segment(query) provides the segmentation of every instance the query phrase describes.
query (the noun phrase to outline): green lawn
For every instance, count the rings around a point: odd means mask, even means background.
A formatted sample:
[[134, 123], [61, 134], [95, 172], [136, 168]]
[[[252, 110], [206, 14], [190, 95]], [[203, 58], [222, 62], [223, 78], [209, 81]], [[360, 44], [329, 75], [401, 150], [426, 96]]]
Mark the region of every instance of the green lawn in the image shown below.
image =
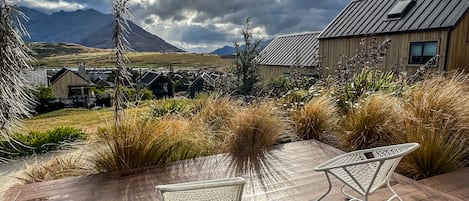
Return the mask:
[[[93, 110], [74, 108], [68, 108], [36, 116], [30, 119], [24, 119], [24, 125], [23, 132], [38, 131], [44, 131], [56, 128], [61, 126], [72, 127], [84, 130], [87, 133], [93, 134], [96, 133], [99, 127], [104, 127], [108, 125], [112, 122], [113, 118], [113, 109], [109, 108], [98, 110]], [[126, 109], [126, 113], [130, 118], [134, 115], [138, 115], [149, 111], [148, 103], [139, 107]]]

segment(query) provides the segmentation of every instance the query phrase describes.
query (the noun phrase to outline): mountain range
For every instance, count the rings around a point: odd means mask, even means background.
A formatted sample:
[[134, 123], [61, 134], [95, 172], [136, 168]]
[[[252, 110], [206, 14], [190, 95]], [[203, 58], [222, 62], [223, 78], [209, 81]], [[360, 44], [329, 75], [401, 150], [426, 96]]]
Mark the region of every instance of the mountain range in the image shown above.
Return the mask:
[[[225, 46], [223, 47], [215, 50], [210, 54], [214, 54], [222, 56], [228, 55], [232, 55], [236, 53], [236, 48], [231, 46]], [[272, 39], [268, 39], [270, 40], [262, 40], [259, 45], [260, 50], [262, 50], [269, 44], [274, 40]], [[239, 48], [243, 49], [244, 47], [244, 45], [243, 45]]]
[[[104, 14], [92, 9], [80, 10], [69, 12], [62, 11], [50, 14], [43, 13], [37, 10], [24, 7], [20, 7], [20, 10], [30, 19], [23, 23], [30, 34], [30, 38], [25, 40], [32, 42], [63, 43], [73, 43], [96, 48], [114, 48], [112, 40], [113, 26], [114, 19], [112, 15], [108, 14]], [[136, 51], [171, 52], [180, 52], [182, 50], [170, 44], [159, 37], [148, 32], [133, 22], [129, 22], [130, 32], [127, 38], [132, 49]]]

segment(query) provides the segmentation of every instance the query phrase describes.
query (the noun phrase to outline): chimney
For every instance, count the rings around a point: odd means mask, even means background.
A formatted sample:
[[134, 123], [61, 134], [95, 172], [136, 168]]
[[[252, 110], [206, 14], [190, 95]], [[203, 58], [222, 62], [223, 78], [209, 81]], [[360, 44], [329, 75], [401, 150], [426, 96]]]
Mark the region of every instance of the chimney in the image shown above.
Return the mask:
[[83, 62], [79, 64], [78, 67], [78, 74], [84, 78], [88, 78], [86, 76], [85, 64]]

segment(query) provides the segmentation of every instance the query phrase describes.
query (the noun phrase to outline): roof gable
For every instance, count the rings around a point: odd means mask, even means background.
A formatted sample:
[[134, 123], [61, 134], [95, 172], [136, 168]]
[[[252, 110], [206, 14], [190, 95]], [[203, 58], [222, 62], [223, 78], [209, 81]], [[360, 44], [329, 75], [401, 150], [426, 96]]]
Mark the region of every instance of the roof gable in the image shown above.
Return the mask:
[[50, 79], [50, 81], [51, 85], [58, 81], [59, 80], [65, 75], [70, 72], [71, 73], [75, 75], [83, 80], [89, 84], [93, 84], [90, 81], [84, 78], [80, 75], [77, 73], [66, 68], [63, 68], [53, 76]]
[[317, 55], [319, 47], [319, 42], [317, 38], [320, 32], [306, 32], [308, 33], [291, 34], [287, 35], [277, 36], [259, 55], [260, 63], [261, 65], [282, 66], [291, 66], [295, 65], [304, 66], [317, 66], [318, 62], [318, 58]]
[[462, 18], [468, 13], [469, 5], [469, 0], [416, 0], [416, 3], [408, 11], [405, 15], [400, 18], [388, 18], [389, 12], [402, 0], [352, 0], [324, 30], [318, 38], [330, 38], [379, 34], [401, 32], [428, 30], [434, 29], [449, 28], [455, 27]]

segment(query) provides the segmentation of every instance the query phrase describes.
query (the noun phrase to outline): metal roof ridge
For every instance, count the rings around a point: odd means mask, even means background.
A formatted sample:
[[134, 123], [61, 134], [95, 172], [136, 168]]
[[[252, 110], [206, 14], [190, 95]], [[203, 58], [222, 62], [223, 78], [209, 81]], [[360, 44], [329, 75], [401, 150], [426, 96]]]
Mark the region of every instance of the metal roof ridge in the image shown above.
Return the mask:
[[279, 35], [274, 38], [287, 37], [297, 36], [306, 35], [319, 34], [322, 32], [320, 31], [308, 31], [304, 32], [292, 33], [289, 34]]

